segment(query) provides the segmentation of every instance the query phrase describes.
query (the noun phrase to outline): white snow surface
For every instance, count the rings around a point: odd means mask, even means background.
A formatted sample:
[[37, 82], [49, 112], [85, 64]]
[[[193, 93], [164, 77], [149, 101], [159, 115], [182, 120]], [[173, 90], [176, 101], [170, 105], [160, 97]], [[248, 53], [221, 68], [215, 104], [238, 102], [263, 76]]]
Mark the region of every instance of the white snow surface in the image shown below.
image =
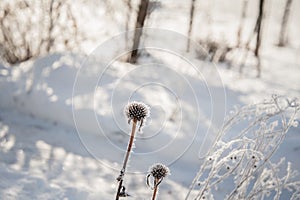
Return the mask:
[[[123, 107], [131, 100], [143, 101], [151, 107], [151, 117], [147, 121], [142, 133], [137, 134], [134, 149], [130, 159], [128, 173], [125, 177], [125, 183], [131, 199], [149, 199], [152, 191], [145, 185], [145, 176], [149, 167], [154, 163], [159, 162], [169, 165], [172, 174], [161, 183], [159, 193], [159, 199], [184, 199], [187, 190], [201, 163], [201, 157], [205, 154], [214, 138], [216, 130], [221, 127], [225, 114], [236, 105], [243, 105], [264, 100], [274, 93], [294, 97], [300, 97], [300, 72], [299, 41], [295, 41], [296, 47], [279, 48], [273, 45], [266, 46], [262, 54], [263, 67], [261, 79], [246, 74], [242, 76], [234, 69], [230, 70], [223, 66], [218, 66], [197, 60], [193, 54], [181, 53], [197, 66], [192, 67], [185, 62], [167, 53], [148, 52], [153, 56], [143, 55], [138, 66], [115, 60], [108, 68], [98, 59], [77, 54], [65, 53], [52, 54], [10, 67], [0, 64], [0, 199], [114, 199], [117, 185], [116, 179], [122, 164], [131, 128], [123, 113]], [[154, 28], [162, 27], [184, 33], [184, 30], [177, 30], [175, 22], [185, 24], [188, 6], [181, 6], [179, 1], [175, 7], [163, 2], [163, 7], [153, 13], [147, 25]], [[300, 149], [299, 126], [289, 131], [285, 140], [273, 159], [277, 160], [284, 155], [295, 169], [300, 169], [299, 153]], [[168, 13], [181, 8], [184, 12], [174, 15], [172, 19]], [[223, 28], [218, 18], [213, 28]], [[108, 33], [95, 32], [109, 39]], [[163, 15], [168, 15], [165, 20], [158, 20]], [[95, 48], [94, 44], [89, 44], [87, 49]], [[155, 63], [156, 58], [161, 64]], [[293, 29], [292, 34], [298, 30]]]

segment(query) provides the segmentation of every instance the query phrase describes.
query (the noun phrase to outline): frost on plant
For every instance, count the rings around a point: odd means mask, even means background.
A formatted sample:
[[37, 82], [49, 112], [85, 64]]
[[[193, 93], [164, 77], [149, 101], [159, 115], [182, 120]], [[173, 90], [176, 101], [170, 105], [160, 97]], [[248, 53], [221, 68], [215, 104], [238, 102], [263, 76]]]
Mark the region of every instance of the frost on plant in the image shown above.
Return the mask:
[[135, 120], [140, 122], [139, 131], [141, 131], [141, 129], [143, 126], [143, 124], [148, 116], [149, 116], [150, 112], [150, 110], [149, 106], [148, 106], [142, 102], [138, 102], [134, 101], [129, 103], [128, 104], [125, 108], [125, 114], [128, 119], [128, 123], [132, 122], [131, 121], [131, 120]]
[[165, 166], [165, 165], [158, 163], [154, 165], [149, 169], [150, 176], [151, 174], [154, 178], [158, 179], [162, 179], [168, 175], [169, 174], [169, 170], [168, 167]]
[[[157, 193], [159, 184], [161, 183], [164, 178], [170, 174], [170, 171], [168, 167], [160, 163], [155, 163], [157, 164], [152, 165], [149, 170], [149, 174], [148, 174], [146, 179], [147, 183], [148, 186], [153, 190], [152, 199], [153, 200], [157, 199], [156, 198]], [[153, 179], [153, 182], [151, 186], [150, 181], [150, 177], [154, 178]]]
[[122, 168], [120, 172], [120, 174], [117, 178], [118, 183], [119, 182], [116, 196], [116, 200], [117, 200], [121, 197], [125, 197], [128, 196], [125, 186], [123, 186], [123, 180], [125, 173], [127, 165], [133, 144], [136, 130], [137, 122], [141, 122], [140, 123], [139, 129], [141, 129], [144, 119], [145, 121], [147, 116], [148, 117], [150, 113], [150, 109], [147, 105], [142, 102], [134, 102], [136, 101], [128, 103], [128, 104], [125, 108], [125, 113], [128, 119], [128, 123], [130, 123], [133, 119], [132, 128], [129, 141], [127, 146], [127, 150], [124, 159]]
[[[279, 96], [274, 95], [270, 100], [260, 103], [238, 108], [227, 117], [223, 126], [219, 133], [215, 143], [209, 151], [190, 187], [190, 189], [185, 199], [213, 199], [216, 194], [220, 195], [219, 189], [227, 189], [229, 185], [233, 186], [226, 191], [222, 199], [285, 199], [300, 199], [300, 182], [297, 178], [298, 172], [293, 170], [290, 163], [285, 163], [283, 158], [278, 163], [273, 163], [270, 159], [282, 142], [289, 128], [297, 125], [296, 116], [300, 108], [299, 103], [297, 99], [290, 100]], [[233, 138], [228, 138], [227, 134], [237, 128], [240, 128], [238, 134]]]

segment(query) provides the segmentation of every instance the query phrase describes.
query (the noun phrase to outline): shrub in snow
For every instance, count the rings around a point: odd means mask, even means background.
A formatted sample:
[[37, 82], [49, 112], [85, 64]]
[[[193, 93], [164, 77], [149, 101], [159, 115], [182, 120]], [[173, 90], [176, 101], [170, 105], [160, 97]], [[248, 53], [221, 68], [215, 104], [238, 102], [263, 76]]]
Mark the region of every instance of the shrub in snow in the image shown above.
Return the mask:
[[[291, 100], [275, 95], [271, 99], [261, 103], [246, 106], [235, 110], [226, 118], [225, 122], [216, 139], [216, 141], [209, 151], [191, 185], [188, 193], [185, 199], [214, 199], [214, 196], [220, 195], [219, 189], [223, 190], [227, 194], [221, 199], [263, 199], [267, 198], [278, 199], [284, 195], [284, 198], [295, 199], [300, 199], [300, 182], [295, 179], [299, 172], [293, 171], [289, 162], [285, 168], [284, 157], [276, 164], [269, 159], [276, 151], [282, 142], [289, 128], [293, 126], [297, 126], [296, 116], [300, 108], [299, 103], [296, 99]], [[239, 134], [235, 137], [228, 140], [227, 133], [236, 128], [240, 128]], [[286, 170], [286, 173], [282, 172]]]
[[130, 139], [127, 147], [127, 151], [124, 159], [123, 166], [117, 179], [119, 183], [119, 184], [116, 196], [116, 200], [120, 197], [128, 196], [123, 185], [123, 177], [124, 177], [127, 164], [132, 147], [136, 130], [137, 122], [141, 123], [140, 124], [139, 127], [139, 131], [143, 125], [143, 123], [150, 114], [150, 107], [145, 104], [141, 102], [138, 102], [134, 101], [134, 102], [127, 103], [129, 104], [124, 109], [126, 117], [128, 118], [128, 122], [129, 124], [132, 120], [133, 121], [132, 125], [132, 129]]
[[76, 17], [71, 5], [75, 2], [60, 0], [30, 1], [16, 0], [14, 1], [0, 1], [0, 55], [3, 60], [11, 64], [16, 64], [34, 57], [46, 54], [46, 53], [56, 51], [75, 50], [79, 45], [79, 38], [83, 36], [83, 32], [79, 32]]
[[[166, 166], [160, 163], [157, 163], [150, 167], [149, 172], [149, 174], [147, 176], [147, 184], [153, 191], [152, 200], [155, 200], [158, 189], [159, 184], [162, 182], [163, 178], [165, 178], [168, 174], [169, 176], [169, 168]], [[153, 186], [150, 185], [149, 180], [152, 175], [153, 179]]]

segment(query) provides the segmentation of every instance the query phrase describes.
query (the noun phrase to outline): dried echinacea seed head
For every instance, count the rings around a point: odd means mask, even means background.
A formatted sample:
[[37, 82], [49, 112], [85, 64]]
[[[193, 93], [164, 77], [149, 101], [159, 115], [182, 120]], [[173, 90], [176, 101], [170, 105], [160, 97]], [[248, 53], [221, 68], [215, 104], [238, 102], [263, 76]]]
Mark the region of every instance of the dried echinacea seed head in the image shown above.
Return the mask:
[[150, 115], [150, 110], [149, 106], [148, 106], [142, 102], [138, 102], [134, 101], [129, 103], [128, 103], [126, 107], [125, 108], [125, 114], [128, 119], [128, 123], [132, 122], [131, 121], [131, 120], [135, 120], [140, 122], [140, 125], [139, 130], [142, 128], [143, 124], [148, 116]]
[[149, 172], [154, 178], [159, 180], [167, 176], [168, 174], [169, 176], [169, 168], [166, 166], [162, 164], [158, 163], [150, 167]]
[[[153, 165], [149, 168], [149, 172], [146, 178], [146, 184], [152, 189], [153, 189], [157, 188], [162, 181], [166, 176], [170, 174], [170, 171], [168, 167], [160, 163], [158, 163]], [[150, 179], [153, 178], [153, 184], [150, 184]]]
[[128, 119], [130, 120], [137, 119], [135, 120], [140, 121], [142, 120], [149, 116], [149, 106], [148, 106], [142, 102], [138, 102], [134, 101], [129, 103], [128, 104], [125, 108], [125, 113]]

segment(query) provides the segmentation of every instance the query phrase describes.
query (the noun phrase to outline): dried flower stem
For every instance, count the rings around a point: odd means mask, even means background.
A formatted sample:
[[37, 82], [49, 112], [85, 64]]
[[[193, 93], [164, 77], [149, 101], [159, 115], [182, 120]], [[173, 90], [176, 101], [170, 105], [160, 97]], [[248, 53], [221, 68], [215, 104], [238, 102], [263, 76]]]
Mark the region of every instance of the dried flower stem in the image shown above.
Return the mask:
[[116, 200], [119, 200], [119, 198], [122, 186], [123, 180], [123, 176], [124, 178], [126, 168], [131, 151], [133, 143], [136, 130], [137, 120], [138, 119], [133, 119], [132, 129], [130, 139], [127, 147], [127, 151], [123, 162], [123, 166], [118, 179], [119, 180], [119, 184], [116, 196]]
[[123, 163], [123, 167], [124, 171], [125, 171], [129, 157], [132, 147], [133, 143], [136, 130], [137, 120], [135, 119], [134, 118], [132, 126], [132, 130], [129, 143], [128, 142], [127, 152]]
[[158, 184], [159, 186], [158, 181], [155, 177], [155, 179], [154, 184], [155, 182], [154, 186], [153, 195], [152, 196], [152, 200], [155, 200], [156, 198], [157, 191], [158, 189]]
[[[146, 183], [153, 191], [152, 200], [155, 200], [156, 198], [157, 193], [159, 184], [161, 183], [165, 176], [169, 175], [169, 168], [166, 166], [160, 163], [157, 163], [155, 164], [149, 168], [149, 174], [148, 174], [146, 179]], [[153, 177], [153, 186], [149, 184], [150, 177]]]
[[119, 195], [121, 191], [123, 181], [123, 177], [119, 182], [119, 184], [116, 196], [116, 200], [119, 200]]

